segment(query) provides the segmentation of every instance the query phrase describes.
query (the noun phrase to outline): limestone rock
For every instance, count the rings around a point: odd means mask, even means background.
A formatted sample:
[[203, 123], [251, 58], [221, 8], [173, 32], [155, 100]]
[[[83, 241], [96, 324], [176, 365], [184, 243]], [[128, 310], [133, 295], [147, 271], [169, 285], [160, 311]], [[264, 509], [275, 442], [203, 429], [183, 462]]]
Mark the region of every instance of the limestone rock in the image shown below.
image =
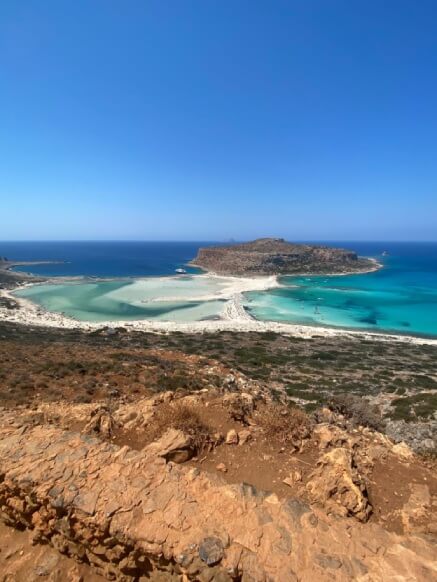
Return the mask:
[[[400, 512], [400, 516], [406, 531], [411, 532], [415, 531], [420, 532], [422, 531], [420, 524], [424, 517], [431, 514], [432, 510], [432, 499], [430, 493], [429, 487], [425, 485], [413, 484], [410, 485], [411, 492], [409, 499]], [[437, 515], [436, 517], [436, 525], [437, 523]]]
[[317, 439], [319, 443], [319, 449], [322, 450], [329, 448], [333, 446], [342, 446], [346, 444], [351, 440], [347, 432], [333, 425], [322, 424], [315, 427], [314, 431], [314, 435]]
[[38, 562], [34, 569], [34, 573], [39, 577], [46, 577], [50, 575], [53, 571], [57, 565], [59, 561], [59, 555], [52, 551], [48, 552], [46, 556]]
[[115, 422], [113, 417], [109, 409], [104, 406], [102, 406], [97, 409], [91, 412], [91, 418], [82, 431], [85, 433], [92, 434], [97, 434], [109, 439], [112, 435], [115, 427]]
[[174, 397], [174, 393], [166, 391], [148, 398], [141, 399], [133, 403], [127, 404], [114, 412], [114, 417], [117, 423], [121, 425], [126, 429], [139, 429], [147, 427], [151, 420], [155, 412], [158, 405], [164, 403], [171, 401]]
[[190, 459], [194, 454], [194, 450], [191, 437], [180, 430], [171, 428], [164, 433], [161, 438], [145, 447], [145, 451], [154, 455], [165, 458], [168, 461], [172, 461], [176, 463], [183, 463]]
[[414, 456], [414, 454], [410, 447], [404, 442], [399, 442], [401, 443], [395, 444], [392, 448], [392, 452], [396, 455], [406, 460], [411, 460]]
[[[174, 449], [155, 443], [140, 452], [51, 426], [30, 427], [24, 435], [14, 425], [0, 425], [0, 517], [11, 525], [36, 531], [35, 541], [41, 541], [81, 563], [86, 563], [105, 579], [121, 582], [144, 580], [231, 582], [232, 580], [345, 582], [352, 580], [379, 582], [404, 579], [422, 582], [437, 579], [435, 544], [428, 536], [402, 536], [386, 531], [378, 525], [331, 517], [298, 499], [281, 500], [275, 495], [259, 492], [249, 484], [226, 484], [222, 477], [203, 472], [196, 468], [166, 462], [158, 453]], [[350, 492], [354, 495], [346, 514], [358, 513], [359, 495], [353, 488], [357, 477], [350, 450], [335, 449], [325, 454], [312, 480], [313, 486], [320, 489], [332, 503], [349, 501]], [[181, 445], [182, 435], [166, 435], [167, 441]]]
[[367, 521], [372, 509], [368, 501], [365, 483], [358, 472], [353, 466], [353, 460], [351, 451], [344, 448], [336, 448], [322, 456], [318, 463], [318, 467], [312, 472], [306, 486], [311, 501], [322, 504], [328, 511], [336, 515], [345, 516], [353, 516], [362, 522]]
[[235, 429], [230, 429], [232, 430], [229, 430], [226, 436], [225, 442], [229, 445], [234, 445], [238, 444], [239, 440], [238, 434]]
[[243, 445], [252, 439], [252, 432], [248, 429], [244, 429], [238, 432], [238, 441], [239, 445]]
[[238, 393], [231, 393], [224, 395], [222, 401], [224, 407], [228, 409], [230, 417], [234, 420], [248, 424], [249, 420], [255, 409], [255, 401], [253, 395], [243, 392]]
[[319, 409], [314, 413], [318, 423], [322, 424], [323, 423], [334, 424], [335, 422], [336, 414], [330, 409], [326, 407], [323, 407]]

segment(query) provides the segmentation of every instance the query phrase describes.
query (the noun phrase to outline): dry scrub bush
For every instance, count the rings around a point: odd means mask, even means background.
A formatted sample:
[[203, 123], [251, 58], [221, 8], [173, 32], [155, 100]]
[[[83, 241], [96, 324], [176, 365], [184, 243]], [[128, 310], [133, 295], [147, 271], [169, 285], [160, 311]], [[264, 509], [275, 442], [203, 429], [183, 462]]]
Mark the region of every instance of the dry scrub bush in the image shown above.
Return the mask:
[[231, 419], [242, 423], [246, 425], [249, 424], [249, 417], [253, 414], [254, 410], [254, 405], [252, 400], [247, 399], [240, 395], [235, 395], [235, 397], [224, 402], [225, 408], [226, 408]]
[[194, 449], [198, 452], [208, 447], [213, 443], [212, 432], [210, 427], [203, 422], [198, 413], [193, 407], [181, 402], [174, 402], [160, 405], [152, 422], [149, 428], [151, 441], [161, 437], [169, 428], [180, 430], [191, 437]]
[[333, 396], [328, 405], [331, 410], [342, 415], [350, 420], [354, 424], [368, 427], [378, 431], [383, 432], [385, 427], [385, 423], [377, 407], [370, 405], [368, 401], [352, 394], [338, 394], [340, 395]]
[[263, 429], [263, 431], [268, 440], [275, 441], [285, 444], [291, 444], [300, 449], [302, 441], [311, 435], [312, 423], [308, 415], [303, 411], [297, 408], [292, 408], [286, 407], [276, 404], [269, 404], [259, 410], [258, 421]]

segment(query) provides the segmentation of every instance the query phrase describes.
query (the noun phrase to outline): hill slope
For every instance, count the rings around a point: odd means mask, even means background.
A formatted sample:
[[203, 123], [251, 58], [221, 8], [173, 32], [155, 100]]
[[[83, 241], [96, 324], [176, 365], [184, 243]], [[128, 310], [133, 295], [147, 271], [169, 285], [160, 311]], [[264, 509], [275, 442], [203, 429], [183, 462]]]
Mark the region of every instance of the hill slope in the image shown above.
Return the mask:
[[283, 239], [271, 238], [262, 238], [254, 241], [230, 246], [222, 246], [201, 248], [192, 264], [221, 275], [231, 275], [240, 276], [311, 273], [337, 273], [360, 272], [375, 269], [375, 263], [368, 259], [358, 257], [354, 251], [323, 246], [291, 243], [287, 242]]

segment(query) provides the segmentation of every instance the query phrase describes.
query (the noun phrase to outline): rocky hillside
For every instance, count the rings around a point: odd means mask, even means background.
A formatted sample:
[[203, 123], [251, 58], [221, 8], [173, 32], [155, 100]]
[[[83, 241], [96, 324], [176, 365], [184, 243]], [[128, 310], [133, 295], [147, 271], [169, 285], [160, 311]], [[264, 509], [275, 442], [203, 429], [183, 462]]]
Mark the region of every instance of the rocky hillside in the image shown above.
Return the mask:
[[[312, 419], [299, 411], [276, 404], [264, 396], [262, 389], [238, 374], [224, 376], [222, 387], [178, 394], [167, 391], [129, 403], [94, 404], [44, 403], [33, 409], [0, 410], [0, 519], [8, 526], [6, 554], [0, 552], [0, 568], [8, 580], [25, 581], [44, 575], [51, 581], [72, 580], [134, 582], [144, 580], [242, 582], [250, 580], [280, 582], [285, 581], [414, 580], [421, 582], [436, 579], [435, 544], [436, 521], [433, 509], [436, 499], [437, 481], [434, 473], [404, 445], [395, 445], [379, 433], [364, 427], [352, 428], [339, 416], [325, 409]], [[23, 560], [41, 544], [48, 551], [23, 570]], [[14, 556], [8, 545], [18, 546], [16, 538], [26, 530], [32, 533], [30, 542], [20, 540], [21, 548]], [[210, 375], [215, 378], [222, 368], [210, 362]]]
[[[302, 340], [266, 334], [178, 335], [160, 336], [109, 329], [87, 334], [71, 330], [45, 330], [1, 324], [0, 337], [0, 582], [27, 582], [41, 578], [54, 582], [216, 581], [221, 582], [343, 581], [434, 580], [437, 575], [435, 558], [437, 485], [435, 456], [419, 454], [379, 431], [384, 428], [364, 394], [378, 383], [387, 391], [393, 374], [403, 372], [409, 389], [432, 391], [430, 378], [435, 376], [435, 348], [348, 340], [332, 344], [325, 338]], [[320, 392], [335, 384], [362, 396], [333, 403], [310, 401], [312, 387]], [[411, 413], [423, 419], [435, 409], [407, 393], [391, 401], [413, 402]], [[288, 384], [283, 390], [279, 378]]]
[[367, 259], [358, 257], [354, 251], [323, 246], [290, 243], [278, 238], [262, 238], [254, 241], [230, 246], [222, 246], [201, 248], [192, 264], [217, 274], [241, 276], [311, 273], [339, 273], [364, 271], [375, 268], [375, 263]]

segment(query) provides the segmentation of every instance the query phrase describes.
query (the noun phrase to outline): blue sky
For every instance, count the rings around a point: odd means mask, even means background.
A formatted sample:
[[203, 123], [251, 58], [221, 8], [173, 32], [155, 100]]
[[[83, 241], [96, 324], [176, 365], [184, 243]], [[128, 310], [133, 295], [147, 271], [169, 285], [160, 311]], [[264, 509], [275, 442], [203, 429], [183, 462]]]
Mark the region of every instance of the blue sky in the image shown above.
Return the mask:
[[130, 0], [126, 2], [107, 0], [1, 0], [0, 11], [0, 239], [94, 239], [207, 240], [240, 239], [270, 235], [299, 240], [437, 240], [437, 2], [433, 0], [263, 0]]

